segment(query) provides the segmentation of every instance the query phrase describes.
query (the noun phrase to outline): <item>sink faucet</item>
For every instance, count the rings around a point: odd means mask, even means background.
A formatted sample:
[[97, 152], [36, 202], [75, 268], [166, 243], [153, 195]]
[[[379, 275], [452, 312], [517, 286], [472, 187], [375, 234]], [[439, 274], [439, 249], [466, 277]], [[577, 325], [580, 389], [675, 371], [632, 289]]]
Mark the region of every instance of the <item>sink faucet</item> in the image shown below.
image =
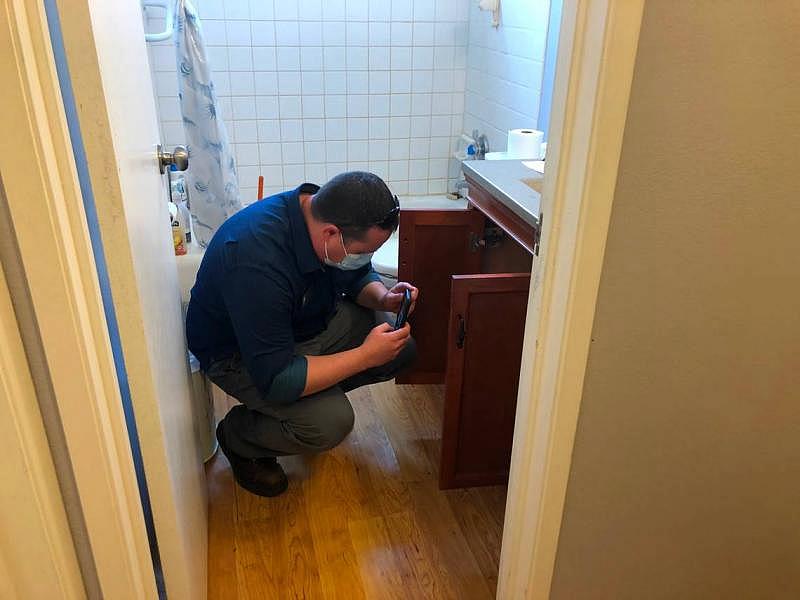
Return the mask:
[[464, 179], [458, 181], [455, 185], [455, 191], [456, 195], [462, 198], [466, 198], [468, 191], [469, 187], [467, 181]]

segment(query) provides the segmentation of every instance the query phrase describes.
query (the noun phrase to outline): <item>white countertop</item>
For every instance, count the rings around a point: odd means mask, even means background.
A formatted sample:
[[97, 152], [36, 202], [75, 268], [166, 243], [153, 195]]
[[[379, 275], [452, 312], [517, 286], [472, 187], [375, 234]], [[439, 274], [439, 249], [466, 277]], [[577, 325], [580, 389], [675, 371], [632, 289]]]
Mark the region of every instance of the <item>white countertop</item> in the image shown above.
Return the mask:
[[465, 174], [473, 178], [495, 197], [530, 225], [537, 226], [541, 198], [540, 194], [524, 183], [522, 179], [540, 179], [544, 176], [535, 170], [524, 165], [522, 160], [515, 159], [511, 160], [471, 160], [462, 162], [462, 168]]

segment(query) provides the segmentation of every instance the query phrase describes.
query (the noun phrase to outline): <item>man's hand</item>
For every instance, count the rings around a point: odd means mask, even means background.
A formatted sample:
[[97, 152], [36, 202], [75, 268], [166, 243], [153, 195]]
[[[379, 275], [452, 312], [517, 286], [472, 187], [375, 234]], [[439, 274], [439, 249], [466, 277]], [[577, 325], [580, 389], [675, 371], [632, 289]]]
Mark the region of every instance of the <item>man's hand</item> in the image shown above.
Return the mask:
[[383, 323], [372, 329], [360, 347], [365, 363], [365, 367], [369, 368], [383, 365], [396, 358], [405, 345], [410, 335], [410, 324], [406, 323], [404, 327], [396, 331], [387, 323]]
[[400, 282], [395, 285], [383, 296], [382, 303], [382, 310], [390, 312], [397, 313], [400, 309], [404, 290], [408, 289], [411, 293], [411, 304], [409, 314], [414, 310], [415, 304], [419, 295], [419, 290], [415, 287], [405, 282]]

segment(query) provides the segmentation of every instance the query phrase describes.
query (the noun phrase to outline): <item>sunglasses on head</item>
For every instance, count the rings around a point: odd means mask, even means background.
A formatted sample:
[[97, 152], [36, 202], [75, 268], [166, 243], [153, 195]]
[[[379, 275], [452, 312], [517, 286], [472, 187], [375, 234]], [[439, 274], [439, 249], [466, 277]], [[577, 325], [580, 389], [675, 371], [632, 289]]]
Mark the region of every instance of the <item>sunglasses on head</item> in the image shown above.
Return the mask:
[[379, 226], [388, 226], [393, 220], [397, 218], [400, 212], [400, 206], [398, 197], [395, 194], [393, 197], [395, 205], [382, 219], [372, 224]]

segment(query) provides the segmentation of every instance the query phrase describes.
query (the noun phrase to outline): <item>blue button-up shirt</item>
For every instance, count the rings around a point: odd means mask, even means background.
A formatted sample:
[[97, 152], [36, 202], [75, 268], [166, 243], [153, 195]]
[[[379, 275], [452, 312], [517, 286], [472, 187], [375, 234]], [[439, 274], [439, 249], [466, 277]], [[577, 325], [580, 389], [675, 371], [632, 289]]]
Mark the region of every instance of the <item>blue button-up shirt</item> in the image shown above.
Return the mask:
[[365, 285], [380, 280], [370, 264], [352, 272], [324, 266], [314, 251], [299, 201], [300, 194], [314, 194], [320, 187], [306, 183], [296, 189], [275, 195], [253, 204], [229, 218], [218, 230], [207, 247], [191, 295], [186, 322], [189, 347], [205, 371], [214, 361], [228, 358], [238, 352], [266, 403], [281, 404], [298, 400], [306, 384], [307, 362], [305, 357], [294, 355], [295, 343], [310, 339], [324, 330], [340, 298], [345, 295], [355, 299]]

